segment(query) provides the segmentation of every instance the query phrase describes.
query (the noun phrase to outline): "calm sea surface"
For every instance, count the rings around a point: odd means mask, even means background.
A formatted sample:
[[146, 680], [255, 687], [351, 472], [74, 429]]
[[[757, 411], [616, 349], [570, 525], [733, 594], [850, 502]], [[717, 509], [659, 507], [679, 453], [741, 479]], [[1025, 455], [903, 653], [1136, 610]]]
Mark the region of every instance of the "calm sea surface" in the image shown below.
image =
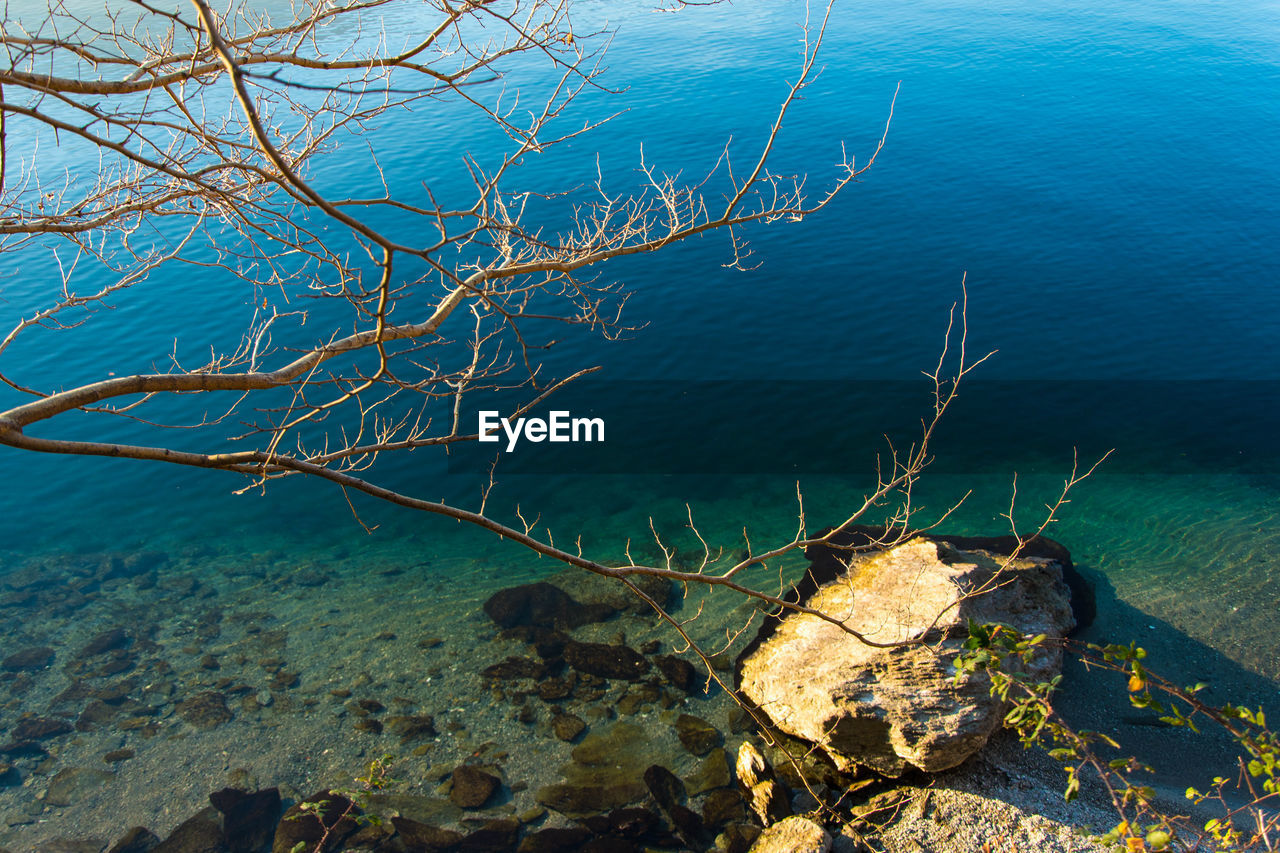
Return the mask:
[[[815, 189], [825, 185], [844, 141], [861, 162], [873, 148], [901, 83], [887, 144], [874, 168], [819, 216], [750, 233], [757, 269], [727, 270], [728, 240], [716, 236], [605, 269], [633, 293], [626, 318], [644, 327], [619, 343], [573, 335], [547, 357], [552, 373], [601, 364], [604, 378], [672, 389], [645, 398], [645, 435], [679, 461], [743, 432], [755, 436], [738, 462], [686, 474], [677, 463], [581, 471], [573, 465], [502, 478], [494, 507], [536, 506], [557, 535], [611, 555], [655, 521], [679, 529], [689, 502], [705, 534], [733, 547], [744, 524], [757, 542], [791, 531], [798, 473], [812, 523], [833, 523], [869, 483], [880, 432], [908, 428], [920, 412], [876, 404], [875, 382], [900, 392], [936, 361], [950, 309], [967, 275], [971, 351], [999, 350], [975, 379], [1010, 381], [958, 422], [940, 449], [939, 475], [920, 486], [926, 519], [972, 489], [950, 529], [1003, 534], [1013, 474], [1019, 472], [1019, 516], [1027, 525], [1070, 468], [1073, 449], [1118, 452], [1076, 495], [1053, 532], [1128, 605], [1161, 619], [1267, 677], [1280, 678], [1280, 643], [1270, 630], [1280, 602], [1280, 471], [1272, 449], [1280, 358], [1280, 5], [1261, 2], [857, 2], [841, 0], [822, 53], [823, 73], [783, 129], [779, 169], [810, 172]], [[361, 504], [362, 518], [383, 525], [370, 536], [352, 519], [341, 494], [303, 482], [236, 497], [232, 476], [92, 459], [51, 459], [0, 449], [0, 543], [9, 566], [59, 552], [151, 549], [253, 555], [271, 552], [329, 561], [338, 572], [359, 573], [370, 555], [390, 555], [418, 568], [402, 583], [439, 582], [429, 566], [474, 558], [490, 583], [526, 576], [532, 561], [519, 549], [442, 520]], [[641, 154], [668, 172], [706, 170], [730, 136], [743, 155], [760, 139], [798, 64], [800, 2], [748, 2], [669, 15], [639, 12], [632, 3], [583, 3], [583, 21], [617, 26], [608, 79], [625, 91], [583, 100], [584, 117], [626, 108], [616, 120], [528, 169], [549, 186], [591, 181], [597, 152], [605, 175], [631, 182]], [[5, 372], [47, 385], [146, 369], [172, 349], [197, 354], [237, 336], [252, 297], [227, 280], [193, 281], [189, 271], [162, 278], [92, 321], [99, 334], [42, 335], [4, 355]], [[390, 184], [460, 186], [459, 151], [492, 157], [496, 140], [465, 122], [424, 110], [389, 116], [375, 133]], [[418, 454], [382, 466], [381, 477], [426, 497], [473, 501], [481, 485], [477, 473]], [[9, 325], [55, 287], [50, 254], [4, 256], [3, 319]], [[315, 177], [326, 187], [364, 195], [375, 175], [340, 156], [319, 167]], [[821, 464], [774, 466], [769, 443], [791, 447], [801, 426]], [[687, 402], [705, 379], [760, 385], [712, 406]], [[829, 463], [823, 447], [851, 431], [870, 439]], [[143, 439], [141, 426], [110, 424], [110, 437]], [[842, 397], [865, 394], [852, 414]], [[68, 154], [68, 169], [93, 170]]]

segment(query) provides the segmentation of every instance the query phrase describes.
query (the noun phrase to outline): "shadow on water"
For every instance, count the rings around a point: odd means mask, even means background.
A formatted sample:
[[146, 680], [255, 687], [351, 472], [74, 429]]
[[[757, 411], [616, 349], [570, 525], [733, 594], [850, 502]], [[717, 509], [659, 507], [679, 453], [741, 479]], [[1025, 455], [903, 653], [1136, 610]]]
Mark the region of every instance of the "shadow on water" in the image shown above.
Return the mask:
[[[1148, 783], [1179, 801], [1188, 785], [1204, 790], [1217, 775], [1234, 778], [1239, 769], [1237, 759], [1241, 751], [1224, 730], [1202, 719], [1199, 733], [1162, 723], [1155, 711], [1135, 708], [1130, 704], [1124, 675], [1088, 668], [1075, 656], [1068, 656], [1057, 707], [1073, 727], [1105, 733], [1120, 742], [1123, 755], [1134, 755], [1156, 771]], [[1147, 651], [1145, 662], [1151, 672], [1180, 686], [1206, 684], [1199, 696], [1207, 705], [1219, 707], [1228, 703], [1262, 709], [1272, 716], [1280, 707], [1280, 684], [1242, 666], [1223, 653], [1191, 637], [1168, 622], [1120, 599], [1109, 580], [1093, 568], [1076, 566], [1094, 583], [1098, 618], [1075, 636], [1078, 641], [1095, 644], [1136, 644]]]

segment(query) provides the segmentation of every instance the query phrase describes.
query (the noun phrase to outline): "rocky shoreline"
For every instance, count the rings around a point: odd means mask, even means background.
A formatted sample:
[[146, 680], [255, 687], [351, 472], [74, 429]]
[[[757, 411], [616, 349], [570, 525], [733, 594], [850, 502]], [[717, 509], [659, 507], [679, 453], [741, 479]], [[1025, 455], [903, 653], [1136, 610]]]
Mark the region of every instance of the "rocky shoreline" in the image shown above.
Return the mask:
[[[44, 562], [1, 579], [0, 612], [20, 627], [0, 673], [4, 686], [0, 847], [9, 851], [163, 851], [290, 849], [275, 842], [303, 824], [280, 817], [332, 789], [348, 789], [374, 758], [393, 754], [393, 784], [371, 798], [365, 808], [385, 819], [379, 828], [355, 823], [337, 850], [680, 849], [747, 850], [760, 829], [733, 764], [744, 742], [762, 751], [789, 790], [787, 810], [802, 814], [817, 805], [781, 757], [638, 602], [603, 579], [567, 572], [512, 589], [476, 583], [465, 600], [440, 601], [438, 588], [405, 580], [406, 569], [392, 564], [356, 577], [283, 562], [209, 573], [196, 570], [208, 555], [82, 555]], [[868, 783], [846, 808], [867, 810], [883, 828], [833, 838], [837, 848], [889, 851], [950, 850], [979, 853], [997, 826], [1000, 837], [1053, 852], [1095, 849], [1074, 826], [1106, 824], [1105, 803], [1061, 804], [1060, 770], [999, 737], [957, 770]], [[663, 582], [647, 580], [646, 592], [686, 616], [693, 606]], [[721, 677], [732, 678], [733, 658], [727, 652], [712, 658]], [[721, 611], [722, 624], [736, 624], [743, 614], [739, 602]], [[722, 630], [709, 611], [703, 632]]]

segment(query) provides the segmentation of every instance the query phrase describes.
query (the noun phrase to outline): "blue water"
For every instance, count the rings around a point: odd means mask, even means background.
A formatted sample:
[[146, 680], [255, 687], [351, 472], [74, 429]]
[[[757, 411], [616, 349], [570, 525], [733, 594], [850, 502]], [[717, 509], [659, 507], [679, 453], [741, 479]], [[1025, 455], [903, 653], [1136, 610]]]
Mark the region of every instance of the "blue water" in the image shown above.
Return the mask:
[[[1118, 380], [1234, 380], [1242, 390], [1280, 378], [1280, 158], [1280, 8], [1268, 3], [1147, 2], [1101, 3], [842, 2], [836, 6], [822, 54], [823, 73], [784, 125], [776, 169], [808, 172], [815, 191], [829, 184], [842, 141], [861, 163], [874, 148], [900, 83], [886, 147], [864, 179], [807, 222], [748, 229], [757, 268], [730, 271], [727, 238], [712, 236], [604, 268], [632, 294], [625, 319], [642, 327], [617, 343], [570, 331], [544, 361], [551, 375], [599, 364], [610, 380], [796, 380], [909, 380], [936, 363], [950, 309], [967, 280], [970, 352], [997, 351], [981, 378], [1106, 384]], [[232, 475], [105, 460], [44, 458], [0, 450], [0, 540], [12, 564], [57, 551], [208, 547], [304, 554], [342, 548], [483, 555], [496, 577], [529, 563], [527, 554], [455, 524], [360, 502], [361, 517], [384, 526], [370, 537], [352, 520], [343, 496], [321, 485], [287, 483], [239, 497]], [[584, 4], [580, 22], [617, 27], [607, 80], [623, 91], [584, 97], [572, 122], [626, 110], [608, 125], [522, 167], [518, 178], [535, 188], [582, 184], [600, 170], [616, 186], [634, 185], [642, 143], [647, 162], [693, 177], [710, 167], [727, 139], [740, 159], [758, 145], [797, 65], [802, 3], [760, 2], [658, 15], [615, 4]], [[1180, 472], [1121, 459], [1083, 486], [1053, 533], [1138, 607], [1153, 609], [1200, 641], [1256, 630], [1280, 602], [1274, 566], [1278, 488], [1273, 473], [1211, 458]], [[679, 528], [690, 501], [709, 532], [732, 543], [746, 522], [763, 537], [790, 534], [794, 478], [743, 461], [740, 471], [712, 478], [564, 472], [502, 479], [493, 507], [538, 506], [557, 533], [615, 555], [628, 536], [644, 536], [649, 517]], [[187, 360], [235, 340], [257, 297], [227, 276], [174, 270], [72, 332], [33, 335], [3, 356], [4, 371], [45, 387], [147, 369], [174, 348]], [[445, 196], [466, 190], [460, 150], [490, 158], [501, 138], [453, 112], [424, 110], [388, 115], [370, 135], [387, 181], [411, 195], [424, 179]], [[1033, 469], [1039, 479], [1021, 483], [1028, 521], [1070, 468], [1072, 445], [1065, 437], [1021, 459], [976, 437], [947, 452], [994, 460], [925, 482], [925, 518], [975, 488], [953, 527], [1000, 534], [1013, 471]], [[475, 501], [478, 478], [420, 453], [381, 467], [378, 475], [426, 497]], [[44, 247], [1, 257], [7, 324], [48, 296], [57, 267]], [[836, 476], [809, 479], [810, 520], [827, 524], [866, 487], [878, 447], [870, 447]], [[821, 395], [811, 405], [778, 411], [770, 398], [743, 401], [717, 428], [751, 430], [823, 419]], [[324, 188], [364, 194], [375, 176], [354, 139], [314, 173]], [[716, 442], [705, 423], [691, 429], [675, 390], [653, 429], [674, 447]], [[1146, 451], [1156, 454], [1216, 429], [1215, 410], [1153, 428]], [[1059, 416], [1030, 393], [1003, 420], [1033, 435]], [[1222, 640], [1244, 665], [1276, 678], [1276, 649]], [[152, 433], [135, 423], [70, 426], [120, 440], [146, 440]], [[1219, 619], [1247, 600], [1259, 621]], [[94, 167], [70, 150], [61, 154], [73, 170]], [[563, 208], [547, 204], [550, 227], [563, 225]], [[1073, 416], [1087, 418], [1092, 399], [1086, 392]], [[388, 24], [393, 34], [414, 24], [401, 16]], [[1187, 603], [1209, 597], [1208, 616]]]

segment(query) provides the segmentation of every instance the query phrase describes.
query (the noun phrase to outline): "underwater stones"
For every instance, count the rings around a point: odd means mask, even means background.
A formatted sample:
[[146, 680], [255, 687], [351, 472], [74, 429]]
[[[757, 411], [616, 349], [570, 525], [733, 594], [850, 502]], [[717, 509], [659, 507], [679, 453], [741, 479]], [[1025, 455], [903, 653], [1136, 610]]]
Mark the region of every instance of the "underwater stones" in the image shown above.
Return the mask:
[[458, 849], [472, 853], [505, 853], [515, 848], [519, 837], [520, 823], [515, 818], [508, 817], [494, 819], [486, 822], [477, 829], [467, 834], [460, 844]]
[[538, 682], [538, 697], [547, 702], [557, 701], [568, 698], [572, 693], [574, 685], [570, 679], [549, 678]]
[[481, 808], [501, 785], [501, 779], [472, 765], [462, 765], [453, 770], [452, 785], [449, 795], [450, 801], [462, 808], [469, 809]]
[[43, 740], [74, 731], [72, 725], [65, 720], [39, 717], [28, 717], [20, 720], [13, 728], [11, 734], [14, 739], [20, 741]]
[[728, 753], [722, 748], [717, 748], [708, 753], [706, 757], [699, 765], [697, 770], [685, 779], [689, 795], [695, 796], [717, 788], [727, 787], [733, 784], [733, 776], [729, 766]]
[[[291, 853], [297, 844], [302, 843], [308, 852], [315, 851], [322, 838], [328, 837], [322, 849], [316, 853], [327, 853], [340, 849], [344, 841], [358, 829], [357, 817], [361, 814], [361, 810], [347, 798], [327, 790], [320, 790], [287, 809], [276, 826], [271, 848], [272, 853]], [[305, 811], [301, 807], [303, 803], [318, 803], [327, 802], [323, 815]]]
[[222, 837], [231, 853], [251, 853], [262, 848], [273, 838], [276, 824], [281, 814], [282, 804], [278, 789], [273, 787], [251, 793], [234, 788], [225, 788], [209, 795], [210, 803], [222, 814]]
[[687, 794], [683, 782], [670, 771], [659, 765], [651, 765], [643, 774], [644, 783], [651, 796], [671, 822], [687, 846], [696, 849], [703, 849], [706, 845], [705, 829], [701, 816], [684, 805]]
[[666, 768], [659, 765], [652, 765], [644, 771], [643, 778], [646, 787], [656, 803], [665, 811], [684, 802], [686, 798], [686, 790], [682, 781]]
[[159, 837], [145, 827], [138, 826], [130, 829], [113, 845], [109, 848], [108, 853], [151, 853], [160, 842]]
[[508, 629], [526, 625], [548, 628], [574, 628], [588, 623], [602, 621], [613, 615], [615, 608], [599, 604], [583, 604], [556, 586], [542, 581], [500, 590], [488, 599], [483, 606], [485, 613], [501, 628]]
[[[392, 817], [392, 823], [404, 845], [410, 853], [433, 853], [452, 849], [457, 847], [465, 837], [460, 833], [403, 817]], [[278, 851], [273, 848], [273, 853], [284, 853], [284, 851]]]
[[90, 675], [97, 677], [102, 677], [120, 674], [133, 668], [137, 662], [137, 658], [124, 649], [116, 649], [105, 653], [105, 657], [95, 670], [91, 671]]
[[525, 678], [537, 680], [547, 675], [547, 666], [541, 662], [528, 657], [510, 656], [506, 660], [486, 667], [481, 674], [486, 681], [500, 680], [504, 681]]
[[0, 787], [6, 787], [17, 784], [21, 782], [21, 777], [17, 770], [10, 764], [0, 760]]
[[592, 838], [592, 832], [583, 826], [574, 826], [570, 827], [542, 829], [528, 834], [521, 840], [516, 853], [566, 853], [566, 851], [577, 851]]
[[681, 658], [671, 655], [664, 655], [653, 658], [654, 663], [667, 681], [674, 686], [686, 692], [690, 692], [695, 683], [696, 671], [692, 664]]
[[703, 821], [706, 826], [718, 828], [730, 823], [745, 821], [747, 816], [745, 805], [739, 792], [728, 788], [719, 788], [708, 794], [704, 800], [702, 810]]
[[31, 671], [43, 669], [49, 666], [56, 656], [52, 648], [44, 646], [34, 646], [25, 648], [7, 656], [1, 664], [6, 671]]
[[103, 755], [104, 762], [109, 763], [118, 763], [135, 757], [135, 750], [128, 748], [113, 750], [108, 752]]
[[614, 836], [624, 839], [639, 839], [650, 835], [660, 827], [660, 818], [649, 809], [632, 807], [615, 809], [607, 814], [597, 815], [586, 818], [583, 822], [588, 829], [600, 836]]
[[100, 565], [97, 575], [99, 580], [104, 581], [126, 578], [135, 578], [141, 575], [155, 572], [164, 566], [168, 561], [168, 556], [164, 552], [154, 551], [144, 551], [127, 554], [122, 559], [104, 560]]
[[280, 691], [296, 687], [300, 680], [300, 675], [294, 672], [282, 669], [275, 673], [268, 683], [269, 690]]
[[648, 672], [650, 668], [649, 661], [637, 652], [624, 645], [605, 644], [571, 641], [565, 645], [564, 656], [567, 663], [578, 672], [607, 678], [632, 681], [637, 680]]
[[[380, 814], [395, 814], [425, 824], [453, 824], [463, 819], [464, 811], [445, 798], [406, 793], [381, 793], [367, 794], [367, 811]], [[442, 777], [452, 772], [452, 766], [438, 771]], [[429, 772], [425, 778], [431, 778], [435, 775]]]
[[[589, 734], [572, 752], [572, 758], [578, 764], [592, 766], [603, 766], [626, 765], [643, 760], [638, 756], [649, 743], [648, 733], [641, 727], [627, 722], [619, 722], [603, 732]], [[636, 766], [637, 770], [643, 769], [644, 764]]]
[[31, 741], [10, 741], [0, 747], [0, 755], [4, 755], [12, 757], [21, 757], [44, 756], [48, 754], [46, 750], [39, 743]]
[[[766, 624], [755, 644], [740, 660], [737, 679], [743, 693], [783, 732], [820, 745], [842, 771], [859, 764], [893, 777], [911, 766], [931, 773], [955, 767], [979, 749], [1000, 725], [1004, 704], [991, 694], [986, 673], [968, 674], [957, 682], [952, 663], [968, 634], [968, 621], [1006, 623], [1028, 635], [1066, 636], [1074, 623], [1062, 565], [1048, 558], [1020, 557], [1011, 561], [984, 551], [963, 551], [937, 539], [917, 537], [886, 551], [853, 556], [847, 573], [814, 588], [804, 604], [822, 612], [850, 614], [844, 625], [881, 644], [926, 639], [927, 643], [885, 649], [868, 646], [839, 626], [800, 612]], [[1061, 650], [1051, 645], [1036, 653], [1024, 670], [1036, 682], [1050, 679], [1060, 666]]]
[[537, 802], [568, 817], [584, 817], [632, 803], [644, 796], [645, 788], [641, 783], [630, 782], [615, 784], [582, 784], [556, 783], [539, 788], [534, 797]]
[[68, 806], [80, 801], [101, 789], [105, 784], [114, 778], [114, 773], [99, 769], [80, 767], [69, 767], [61, 770], [51, 779], [44, 798], [46, 804], [54, 806]]
[[110, 684], [89, 691], [87, 696], [111, 705], [120, 705], [127, 699], [134, 686], [133, 679], [123, 681]]
[[557, 739], [567, 742], [571, 742], [581, 734], [586, 728], [586, 723], [580, 718], [572, 714], [562, 713], [552, 718], [551, 724], [553, 733]]
[[434, 718], [429, 715], [400, 715], [387, 718], [386, 723], [386, 729], [392, 734], [399, 736], [402, 744], [418, 739], [435, 737], [437, 733], [434, 724]]
[[702, 756], [721, 744], [723, 740], [720, 732], [704, 720], [695, 716], [687, 714], [681, 714], [677, 719], [674, 726], [680, 741], [684, 748], [695, 755]]
[[99, 655], [113, 650], [126, 648], [132, 640], [124, 629], [119, 626], [102, 632], [93, 637], [74, 657], [81, 660]]
[[616, 706], [618, 712], [627, 715], [632, 715], [640, 711], [644, 706], [657, 702], [661, 702], [666, 706], [664, 690], [656, 685], [646, 683], [633, 685], [623, 696], [618, 699]]
[[220, 816], [214, 807], [206, 807], [182, 823], [163, 841], [153, 849], [153, 853], [225, 853]]
[[205, 691], [183, 701], [176, 706], [177, 713], [188, 723], [200, 729], [211, 729], [232, 719], [232, 714], [227, 705], [225, 695], [212, 691]]

